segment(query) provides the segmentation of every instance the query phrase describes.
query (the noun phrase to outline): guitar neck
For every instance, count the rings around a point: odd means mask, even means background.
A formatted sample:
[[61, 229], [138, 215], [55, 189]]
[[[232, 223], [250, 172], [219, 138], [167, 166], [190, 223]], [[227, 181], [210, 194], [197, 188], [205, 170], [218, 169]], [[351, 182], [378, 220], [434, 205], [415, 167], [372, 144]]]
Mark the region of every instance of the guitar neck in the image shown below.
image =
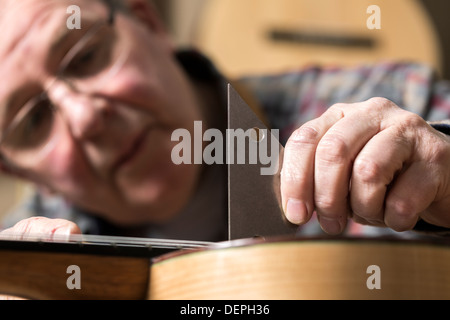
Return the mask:
[[213, 244], [210, 242], [145, 238], [107, 236], [89, 235], [72, 235], [68, 237], [41, 235], [30, 235], [23, 237], [16, 237], [13, 235], [4, 235], [0, 234], [0, 250], [36, 251], [41, 252], [51, 252], [74, 253], [117, 256], [140, 257], [154, 258], [167, 253], [179, 250], [203, 248]]

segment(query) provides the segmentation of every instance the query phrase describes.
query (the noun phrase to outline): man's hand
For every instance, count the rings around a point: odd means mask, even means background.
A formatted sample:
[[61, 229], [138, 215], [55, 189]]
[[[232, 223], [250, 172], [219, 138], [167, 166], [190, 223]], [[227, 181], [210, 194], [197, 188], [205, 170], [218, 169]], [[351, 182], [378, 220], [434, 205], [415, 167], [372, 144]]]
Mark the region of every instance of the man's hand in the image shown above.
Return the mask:
[[42, 235], [50, 238], [56, 237], [61, 238], [68, 237], [73, 234], [80, 234], [81, 232], [78, 226], [74, 223], [70, 221], [61, 219], [50, 219], [42, 217], [34, 217], [22, 220], [17, 223], [12, 227], [8, 229], [3, 230], [0, 234], [2, 235], [6, 235], [12, 239], [21, 240], [29, 236]]
[[305, 124], [293, 133], [286, 145], [281, 176], [281, 190], [283, 207], [287, 217], [292, 223], [300, 224], [307, 223], [315, 210], [323, 231], [332, 234], [339, 234], [344, 230], [348, 216], [357, 222], [377, 226], [386, 226], [398, 231], [411, 230], [420, 218], [434, 225], [450, 228], [450, 138], [432, 128], [425, 120], [414, 114], [403, 110], [390, 101], [383, 98], [374, 98], [364, 102], [352, 104], [335, 104], [320, 117]]

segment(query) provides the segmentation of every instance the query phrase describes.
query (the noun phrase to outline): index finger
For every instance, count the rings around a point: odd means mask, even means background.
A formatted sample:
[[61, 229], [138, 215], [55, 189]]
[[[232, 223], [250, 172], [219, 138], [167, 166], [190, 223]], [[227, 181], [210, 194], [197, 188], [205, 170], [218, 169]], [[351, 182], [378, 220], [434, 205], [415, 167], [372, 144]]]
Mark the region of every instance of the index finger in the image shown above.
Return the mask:
[[343, 117], [343, 113], [336, 112], [332, 110], [328, 109], [322, 116], [306, 123], [294, 132], [289, 139], [285, 147], [283, 163], [280, 180], [282, 204], [286, 217], [291, 223], [298, 224], [304, 224], [310, 219], [314, 210], [314, 177], [315, 155], [316, 149], [319, 142], [328, 129], [337, 121]]

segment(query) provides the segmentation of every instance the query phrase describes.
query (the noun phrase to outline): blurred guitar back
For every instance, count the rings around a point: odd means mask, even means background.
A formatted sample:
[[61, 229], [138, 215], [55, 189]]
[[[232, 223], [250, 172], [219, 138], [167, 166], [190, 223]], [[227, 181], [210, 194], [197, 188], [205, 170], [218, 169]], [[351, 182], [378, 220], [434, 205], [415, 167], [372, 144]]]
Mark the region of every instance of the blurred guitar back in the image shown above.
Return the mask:
[[[282, 71], [311, 64], [334, 65], [344, 66], [390, 60], [404, 60], [421, 62], [429, 65], [438, 71], [442, 71], [441, 44], [428, 14], [420, 2], [415, 0], [281, 0], [210, 0], [205, 2], [202, 13], [197, 21], [194, 44], [211, 58], [225, 74], [232, 77], [244, 74], [253, 74]], [[366, 26], [373, 13], [367, 13], [367, 8], [375, 4], [380, 7], [381, 29], [370, 29]]]

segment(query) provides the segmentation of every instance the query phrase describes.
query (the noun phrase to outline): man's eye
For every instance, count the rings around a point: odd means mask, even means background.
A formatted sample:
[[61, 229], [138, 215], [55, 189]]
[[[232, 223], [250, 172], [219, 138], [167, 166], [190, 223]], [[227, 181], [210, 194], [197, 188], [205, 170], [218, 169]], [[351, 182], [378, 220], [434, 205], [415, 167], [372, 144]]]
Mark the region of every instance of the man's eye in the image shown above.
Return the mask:
[[113, 49], [116, 42], [114, 35], [110, 29], [106, 27], [102, 27], [94, 32], [93, 34], [88, 33], [78, 40], [67, 53], [59, 69], [59, 76], [67, 80], [74, 81], [93, 79], [107, 69], [113, 59]]
[[88, 50], [85, 52], [80, 56], [76, 62], [77, 64], [84, 65], [90, 63], [95, 58], [96, 48], [93, 48]]
[[70, 62], [65, 70], [63, 75], [69, 77], [85, 77], [89, 76], [94, 75], [101, 71], [103, 67], [104, 62], [101, 56], [103, 50], [100, 44], [95, 45], [87, 47], [80, 51]]
[[49, 101], [44, 100], [35, 105], [13, 132], [13, 138], [16, 144], [19, 144], [23, 147], [35, 146], [40, 144], [47, 139], [52, 127], [53, 119], [53, 111]]

